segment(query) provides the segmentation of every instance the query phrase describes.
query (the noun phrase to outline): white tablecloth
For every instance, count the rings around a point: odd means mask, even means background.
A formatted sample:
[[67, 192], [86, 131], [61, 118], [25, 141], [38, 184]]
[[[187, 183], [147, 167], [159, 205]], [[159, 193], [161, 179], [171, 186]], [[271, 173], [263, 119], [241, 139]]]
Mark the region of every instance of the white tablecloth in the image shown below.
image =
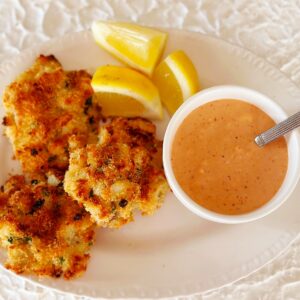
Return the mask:
[[[247, 48], [276, 66], [300, 86], [300, 1], [296, 0], [201, 0], [172, 0], [116, 0], [112, 1], [104, 0], [52, 0], [0, 0], [0, 62], [35, 44], [66, 33], [89, 28], [93, 20], [100, 19], [112, 19], [138, 22], [142, 24], [155, 26], [181, 28], [205, 33], [216, 36]], [[254, 273], [222, 288], [195, 296], [193, 298], [209, 300], [218, 299], [236, 299], [241, 300], [264, 299], [300, 299], [300, 238], [298, 238], [287, 250], [273, 261]], [[69, 296], [27, 283], [19, 277], [13, 276], [6, 271], [0, 271], [0, 299], [73, 299], [83, 299], [79, 297]]]

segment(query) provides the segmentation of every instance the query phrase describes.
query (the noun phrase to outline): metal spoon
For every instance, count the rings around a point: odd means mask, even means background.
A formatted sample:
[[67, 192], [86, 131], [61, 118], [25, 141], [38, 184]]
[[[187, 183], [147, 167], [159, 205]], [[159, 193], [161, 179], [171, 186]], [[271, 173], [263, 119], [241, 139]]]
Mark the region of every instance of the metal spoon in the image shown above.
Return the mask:
[[291, 116], [285, 120], [279, 123], [275, 126], [255, 137], [255, 143], [260, 147], [264, 146], [269, 143], [278, 138], [284, 135], [294, 129], [300, 126], [300, 112], [297, 112], [297, 113]]

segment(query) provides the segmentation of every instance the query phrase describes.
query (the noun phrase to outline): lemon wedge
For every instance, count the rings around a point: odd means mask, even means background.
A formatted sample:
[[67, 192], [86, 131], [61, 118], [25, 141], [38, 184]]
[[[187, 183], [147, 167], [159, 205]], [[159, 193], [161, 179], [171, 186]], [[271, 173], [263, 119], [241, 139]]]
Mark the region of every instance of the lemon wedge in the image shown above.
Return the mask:
[[197, 72], [192, 62], [189, 58], [183, 51], [179, 50], [172, 53], [166, 57], [164, 61], [161, 62], [155, 70], [153, 76], [153, 80], [154, 84], [158, 87], [160, 94], [161, 100], [164, 105], [167, 109], [170, 114], [174, 114], [178, 108], [187, 98], [191, 96], [199, 90], [200, 86]]
[[132, 117], [139, 116], [152, 119], [162, 119], [163, 113], [158, 90], [148, 77], [130, 68], [126, 67], [108, 65], [99, 67], [93, 76], [91, 84], [95, 93], [95, 100], [102, 108], [102, 112], [104, 116], [119, 116]]
[[139, 70], [148, 75], [152, 74], [154, 69], [157, 64], [165, 45], [167, 37], [167, 34], [153, 29], [128, 23], [98, 21], [92, 24], [92, 31], [95, 41], [102, 47], [117, 58], [126, 64], [134, 68]]

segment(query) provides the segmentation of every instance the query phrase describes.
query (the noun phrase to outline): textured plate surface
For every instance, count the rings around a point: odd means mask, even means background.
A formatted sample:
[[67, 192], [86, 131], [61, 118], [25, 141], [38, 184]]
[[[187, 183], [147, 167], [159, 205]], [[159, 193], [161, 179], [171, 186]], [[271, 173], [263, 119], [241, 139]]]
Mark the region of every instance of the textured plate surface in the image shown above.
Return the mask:
[[[40, 284], [58, 289], [62, 291], [91, 296], [108, 298], [133, 297], [153, 298], [192, 294], [221, 286], [246, 275], [272, 259], [293, 241], [300, 229], [300, 219], [298, 215], [300, 208], [300, 185], [298, 185], [292, 196], [279, 210], [262, 220], [242, 225], [227, 225], [217, 224], [200, 219], [184, 208], [170, 193], [163, 207], [152, 217], [136, 217], [136, 221], [117, 231], [109, 230], [98, 230], [96, 244], [93, 249], [88, 271], [79, 279], [70, 282], [61, 280], [27, 278]], [[171, 30], [165, 54], [176, 49], [184, 49], [194, 62], [198, 70], [203, 88], [221, 84], [237, 84], [256, 89], [274, 99], [290, 114], [298, 110], [300, 105], [300, 90], [278, 70], [244, 49], [228, 44], [221, 40], [194, 33]], [[82, 68], [93, 72], [97, 66], [104, 64], [117, 63], [114, 59], [95, 45], [89, 32], [80, 32], [56, 39], [24, 52], [0, 67], [0, 91], [21, 72], [31, 65], [38, 54], [55, 54], [66, 69], [75, 69]], [[11, 160], [12, 154], [7, 138], [0, 136], [0, 161], [1, 165], [0, 180], [1, 185], [9, 174], [18, 172], [18, 164]], [[162, 138], [167, 119], [158, 124], [158, 134]], [[0, 259], [2, 265], [6, 256], [1, 252]], [[4, 114], [2, 105], [0, 107], [0, 118]]]

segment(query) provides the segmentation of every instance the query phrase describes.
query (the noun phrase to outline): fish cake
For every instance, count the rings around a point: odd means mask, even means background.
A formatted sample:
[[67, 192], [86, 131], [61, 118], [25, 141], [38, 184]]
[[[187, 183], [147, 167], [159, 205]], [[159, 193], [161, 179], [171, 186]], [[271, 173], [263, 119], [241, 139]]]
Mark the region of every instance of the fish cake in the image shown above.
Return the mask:
[[7, 113], [2, 122], [5, 126], [5, 133], [12, 143], [15, 157], [20, 160], [23, 170], [26, 174], [44, 175], [57, 177], [61, 180], [68, 165], [69, 156], [68, 139], [71, 135], [80, 135], [90, 142], [96, 139], [98, 123], [100, 119], [100, 108], [93, 104], [92, 97], [91, 77], [85, 70], [75, 71], [64, 71], [58, 60], [52, 55], [48, 56], [40, 55], [31, 67], [6, 88], [3, 97], [3, 102]]
[[59, 277], [62, 276], [67, 279], [79, 276], [86, 269], [89, 258], [89, 251], [94, 239], [94, 230], [95, 226], [87, 212], [65, 193], [62, 186], [52, 186], [46, 183], [33, 180], [29, 183], [25, 183], [25, 176], [13, 176], [2, 186], [0, 194], [0, 245], [7, 250], [7, 259], [5, 266], [9, 269], [17, 273], [32, 274], [43, 276]]
[[108, 124], [101, 126], [97, 144], [89, 144], [85, 146], [83, 141], [75, 137], [70, 140], [70, 164], [64, 180], [65, 191], [73, 198], [82, 204], [99, 226], [117, 228], [133, 220], [133, 212], [137, 209], [144, 215], [151, 215], [160, 207], [169, 188], [164, 175], [161, 158], [161, 152], [162, 142], [155, 139], [155, 125], [143, 118], [134, 118], [130, 119], [118, 117], [111, 120]]

